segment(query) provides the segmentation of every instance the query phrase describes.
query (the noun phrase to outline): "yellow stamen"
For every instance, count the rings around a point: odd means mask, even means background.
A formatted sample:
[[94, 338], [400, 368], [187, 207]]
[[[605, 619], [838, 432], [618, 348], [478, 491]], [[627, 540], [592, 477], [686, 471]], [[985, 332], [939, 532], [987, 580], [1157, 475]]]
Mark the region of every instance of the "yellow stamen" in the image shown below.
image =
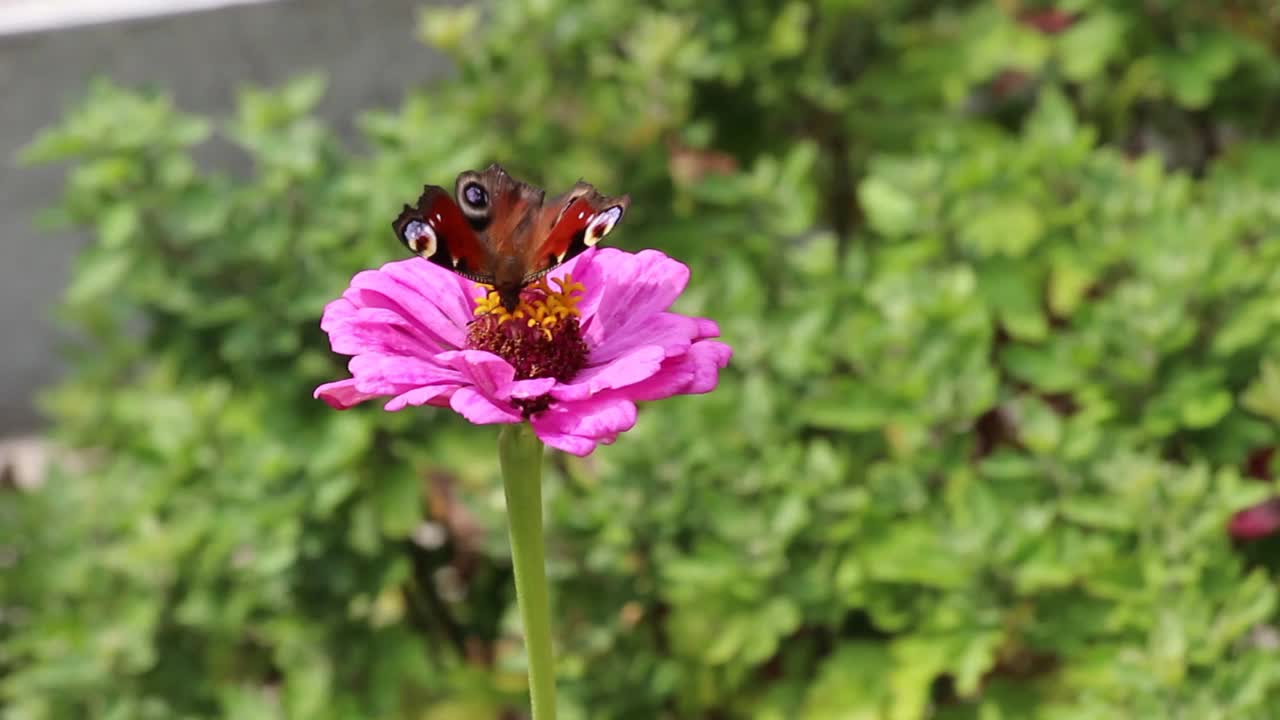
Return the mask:
[[473, 313], [477, 316], [495, 315], [500, 324], [512, 319], [525, 319], [528, 327], [541, 329], [550, 341], [552, 328], [561, 320], [579, 316], [580, 312], [577, 307], [585, 295], [585, 286], [566, 273], [563, 278], [553, 278], [552, 282], [559, 288], [554, 290], [544, 277], [527, 287], [514, 311], [509, 311], [502, 306], [499, 294], [488, 285], [477, 285], [488, 291], [483, 295], [474, 299], [476, 306]]

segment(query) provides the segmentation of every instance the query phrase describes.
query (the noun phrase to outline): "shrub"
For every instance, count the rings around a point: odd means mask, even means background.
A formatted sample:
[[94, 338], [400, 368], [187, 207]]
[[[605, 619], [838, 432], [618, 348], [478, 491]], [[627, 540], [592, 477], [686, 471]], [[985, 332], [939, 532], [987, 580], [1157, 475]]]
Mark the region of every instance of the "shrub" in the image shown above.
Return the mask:
[[[1064, 1], [1058, 7], [1022, 2], [539, 2], [434, 10], [423, 15], [422, 35], [457, 61], [457, 77], [362, 118], [365, 149], [347, 149], [309, 114], [324, 87], [317, 77], [242, 95], [236, 117], [216, 123], [104, 81], [25, 153], [29, 161], [74, 163], [57, 216], [96, 236], [80, 259], [60, 314], [79, 337], [69, 378], [46, 399], [59, 438], [78, 451], [84, 468], [55, 472], [39, 492], [7, 495], [3, 527], [16, 561], [2, 595], [0, 695], [16, 717], [497, 717], [524, 697], [492, 435], [443, 412], [330, 411], [309, 396], [314, 385], [342, 374], [316, 323], [353, 272], [401, 256], [387, 223], [420, 186], [499, 158], [515, 174], [554, 187], [582, 178], [635, 199], [618, 243], [667, 249], [694, 268], [684, 311], [716, 317], [737, 353], [717, 393], [646, 407], [635, 431], [583, 461], [556, 456], [547, 495], [564, 717], [943, 718], [1271, 718], [1280, 701], [1275, 554], [1236, 548], [1225, 529], [1231, 514], [1268, 496], [1266, 463], [1280, 417], [1280, 247], [1273, 236], [1280, 210], [1278, 17], [1267, 3]], [[254, 160], [247, 177], [205, 172], [189, 154], [215, 131]]]

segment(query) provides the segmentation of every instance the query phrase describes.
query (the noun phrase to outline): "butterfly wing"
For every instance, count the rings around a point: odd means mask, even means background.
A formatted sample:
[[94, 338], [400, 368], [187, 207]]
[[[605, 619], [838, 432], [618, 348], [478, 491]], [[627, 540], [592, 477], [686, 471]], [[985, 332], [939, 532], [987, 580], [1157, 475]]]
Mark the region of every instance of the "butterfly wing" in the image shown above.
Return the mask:
[[544, 191], [511, 178], [501, 167], [495, 164], [482, 171], [461, 172], [456, 181], [456, 200], [439, 186], [426, 186], [415, 208], [407, 205], [392, 225], [399, 240], [414, 253], [470, 279], [493, 286], [514, 304], [521, 287], [598, 243], [617, 225], [630, 203], [629, 196], [604, 197], [592, 185], [580, 181], [572, 190], [544, 204]]
[[476, 231], [480, 241], [494, 263], [512, 266], [524, 260], [531, 237], [537, 234], [536, 220], [543, 205], [544, 192], [540, 189], [510, 177], [501, 166], [494, 164], [482, 171], [469, 171], [460, 174], [456, 182], [455, 195], [461, 211]]
[[458, 206], [442, 187], [427, 185], [415, 208], [407, 205], [393, 223], [393, 228], [400, 241], [413, 252], [432, 262], [478, 282], [492, 283], [493, 279], [487, 250]]
[[529, 279], [536, 278], [598, 243], [616, 226], [629, 205], [629, 196], [613, 197], [602, 196], [589, 184], [580, 182], [572, 190], [543, 207], [543, 227], [548, 227], [545, 237], [531, 249], [529, 262], [530, 270]]

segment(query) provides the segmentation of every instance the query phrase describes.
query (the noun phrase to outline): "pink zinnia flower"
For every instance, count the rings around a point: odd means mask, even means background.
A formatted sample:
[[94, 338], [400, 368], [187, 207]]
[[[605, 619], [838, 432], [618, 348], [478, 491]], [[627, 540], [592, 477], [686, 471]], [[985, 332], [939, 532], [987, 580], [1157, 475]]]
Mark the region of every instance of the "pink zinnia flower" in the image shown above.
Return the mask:
[[1280, 530], [1280, 498], [1273, 498], [1235, 513], [1229, 522], [1228, 531], [1234, 538], [1242, 540], [1253, 540], [1269, 536]]
[[529, 422], [544, 444], [581, 456], [589, 454], [599, 443], [609, 444], [636, 423], [636, 402], [711, 391], [732, 353], [730, 346], [713, 340], [719, 333], [716, 323], [667, 311], [685, 287], [690, 272], [686, 266], [653, 249], [633, 254], [611, 249], [588, 250], [523, 291], [520, 306], [511, 314], [501, 307], [496, 293], [417, 256], [357, 274], [342, 297], [326, 306], [321, 323], [335, 352], [353, 356], [348, 365], [352, 378], [318, 386], [314, 395], [341, 410], [375, 397], [390, 396], [384, 408], [392, 412], [413, 405], [448, 406], [475, 424]]

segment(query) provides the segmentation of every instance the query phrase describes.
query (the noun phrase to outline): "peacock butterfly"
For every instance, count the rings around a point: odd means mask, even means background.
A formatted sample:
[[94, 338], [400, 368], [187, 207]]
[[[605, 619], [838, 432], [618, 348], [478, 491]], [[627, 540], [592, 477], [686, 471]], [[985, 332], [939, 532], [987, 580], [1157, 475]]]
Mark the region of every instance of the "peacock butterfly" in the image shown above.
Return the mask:
[[545, 191], [510, 177], [497, 163], [484, 170], [460, 172], [455, 183], [456, 200], [440, 186], [427, 185], [414, 208], [407, 204], [392, 225], [397, 236], [409, 250], [468, 279], [493, 286], [508, 312], [516, 308], [522, 288], [597, 243], [617, 225], [630, 203], [629, 196], [604, 197], [590, 184], [579, 181], [571, 190], [546, 202]]

